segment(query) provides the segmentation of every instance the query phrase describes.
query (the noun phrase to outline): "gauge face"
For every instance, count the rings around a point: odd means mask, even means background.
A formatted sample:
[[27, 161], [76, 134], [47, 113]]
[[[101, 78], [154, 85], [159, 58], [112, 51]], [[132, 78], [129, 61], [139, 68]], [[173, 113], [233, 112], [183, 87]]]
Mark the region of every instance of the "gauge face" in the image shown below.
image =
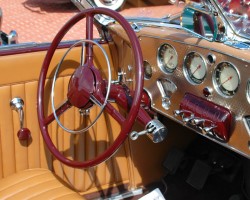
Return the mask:
[[158, 64], [162, 71], [167, 73], [171, 73], [176, 69], [178, 60], [178, 56], [176, 50], [171, 45], [167, 44], [162, 44], [158, 50], [157, 61], [158, 59]]
[[191, 53], [187, 54], [184, 60], [184, 73], [188, 81], [194, 84], [201, 84], [204, 80], [206, 76], [207, 72], [207, 67], [205, 61], [201, 55], [195, 52], [189, 52]]
[[220, 93], [226, 96], [233, 96], [237, 91], [239, 87], [240, 81], [240, 77], [238, 72], [235, 66], [234, 67], [231, 63], [225, 62], [221, 62], [223, 63], [218, 64], [214, 72], [214, 75], [213, 80], [215, 84], [215, 86], [219, 93]]

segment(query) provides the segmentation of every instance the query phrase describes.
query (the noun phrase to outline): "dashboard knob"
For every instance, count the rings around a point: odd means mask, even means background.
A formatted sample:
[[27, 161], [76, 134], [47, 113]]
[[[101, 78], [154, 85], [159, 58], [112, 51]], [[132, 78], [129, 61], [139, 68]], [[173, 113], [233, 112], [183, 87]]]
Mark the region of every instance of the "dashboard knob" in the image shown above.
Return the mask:
[[203, 90], [203, 95], [206, 97], [208, 97], [212, 95], [213, 91], [213, 89], [209, 87], [205, 87]]

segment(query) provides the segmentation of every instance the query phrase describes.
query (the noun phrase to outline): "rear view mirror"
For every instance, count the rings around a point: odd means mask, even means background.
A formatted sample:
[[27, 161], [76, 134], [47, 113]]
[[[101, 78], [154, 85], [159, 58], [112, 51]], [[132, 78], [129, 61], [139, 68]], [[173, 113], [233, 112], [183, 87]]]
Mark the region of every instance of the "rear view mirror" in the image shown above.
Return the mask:
[[215, 17], [213, 13], [206, 10], [202, 8], [202, 5], [197, 3], [193, 3], [188, 5], [187, 5], [183, 11], [181, 19], [181, 24], [183, 28], [193, 33], [197, 36], [204, 38], [210, 41], [215, 41], [217, 37], [217, 22]]

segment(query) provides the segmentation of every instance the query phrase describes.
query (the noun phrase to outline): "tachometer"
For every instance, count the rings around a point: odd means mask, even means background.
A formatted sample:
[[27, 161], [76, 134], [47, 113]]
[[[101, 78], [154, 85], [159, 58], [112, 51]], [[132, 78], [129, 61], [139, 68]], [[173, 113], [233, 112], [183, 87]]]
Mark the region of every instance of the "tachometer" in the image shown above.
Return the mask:
[[239, 87], [240, 81], [240, 77], [238, 71], [235, 66], [228, 62], [222, 62], [216, 66], [213, 77], [213, 81], [218, 92], [226, 96], [233, 96], [237, 91]]
[[176, 50], [171, 45], [164, 43], [166, 44], [162, 44], [158, 50], [158, 53], [157, 58], [158, 64], [162, 71], [167, 73], [171, 73], [176, 69], [178, 60], [178, 56]]
[[202, 56], [199, 53], [195, 52], [191, 52], [187, 54], [184, 60], [184, 73], [188, 81], [194, 84], [201, 84], [204, 80], [206, 76], [207, 72], [207, 68], [206, 63]]

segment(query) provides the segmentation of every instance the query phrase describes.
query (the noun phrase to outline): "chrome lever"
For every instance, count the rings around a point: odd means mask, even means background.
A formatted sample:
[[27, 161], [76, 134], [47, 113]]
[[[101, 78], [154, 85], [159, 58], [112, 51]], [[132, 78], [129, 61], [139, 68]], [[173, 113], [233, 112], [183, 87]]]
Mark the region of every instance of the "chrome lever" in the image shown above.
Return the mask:
[[210, 125], [212, 126], [204, 127], [202, 129], [203, 134], [207, 134], [211, 132], [211, 131], [218, 126], [215, 125]]
[[157, 119], [153, 119], [147, 124], [145, 130], [138, 132], [134, 131], [130, 133], [130, 138], [133, 140], [137, 140], [139, 136], [147, 134], [147, 135], [154, 143], [158, 143], [164, 140], [167, 134], [167, 130], [165, 126], [158, 120]]
[[188, 123], [189, 122], [193, 119], [194, 119], [195, 115], [194, 117], [194, 114], [192, 114], [188, 117], [183, 117], [183, 119], [182, 119], [184, 124]]
[[177, 116], [175, 117], [179, 116], [183, 116], [184, 114], [188, 114], [192, 115], [193, 113], [187, 110], [174, 110], [173, 114], [174, 112], [174, 116]]
[[194, 118], [191, 120], [191, 124], [194, 125], [199, 126], [197, 125], [202, 125], [205, 121], [205, 119], [201, 118]]
[[185, 110], [174, 110], [174, 116], [176, 116], [176, 117], [184, 114], [185, 112]]
[[21, 98], [18, 97], [14, 98], [10, 101], [10, 103], [11, 109], [16, 111], [17, 113], [18, 111], [20, 123], [20, 129], [17, 134], [19, 139], [22, 140], [26, 140], [30, 138], [31, 136], [30, 130], [28, 128], [24, 128], [23, 126], [24, 122], [24, 112], [23, 110], [24, 102]]
[[23, 112], [24, 101], [20, 98], [13, 98], [10, 103], [11, 109], [16, 111], [17, 112], [18, 112], [20, 120], [20, 127], [23, 128], [24, 115]]
[[144, 135], [148, 133], [148, 130], [144, 130], [140, 132], [135, 131], [131, 132], [130, 135], [131, 140], [137, 140], [139, 136]]

